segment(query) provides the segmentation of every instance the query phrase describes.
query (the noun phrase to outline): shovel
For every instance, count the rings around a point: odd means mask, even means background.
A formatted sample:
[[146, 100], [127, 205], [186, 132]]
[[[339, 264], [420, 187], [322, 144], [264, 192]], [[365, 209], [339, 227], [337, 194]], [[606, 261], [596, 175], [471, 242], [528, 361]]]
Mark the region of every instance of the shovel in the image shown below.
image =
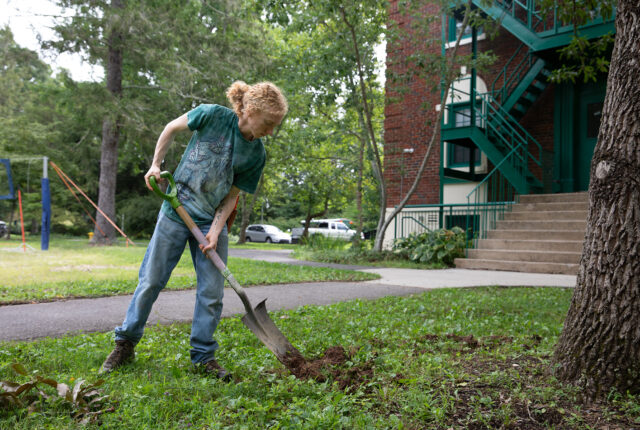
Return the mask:
[[[209, 249], [206, 254], [240, 298], [245, 308], [247, 314], [242, 317], [242, 321], [272, 353], [287, 367], [294, 361], [303, 356], [288, 340], [269, 317], [265, 305], [266, 299], [253, 308], [244, 290], [220, 258], [214, 249]], [[189, 229], [198, 242], [204, 246], [209, 245], [205, 237], [177, 198], [177, 191], [174, 179], [170, 172], [164, 170], [160, 176], [169, 180], [172, 190], [168, 193], [164, 193], [158, 188], [155, 177], [151, 176], [149, 180], [154, 192], [163, 199], [168, 201]]]

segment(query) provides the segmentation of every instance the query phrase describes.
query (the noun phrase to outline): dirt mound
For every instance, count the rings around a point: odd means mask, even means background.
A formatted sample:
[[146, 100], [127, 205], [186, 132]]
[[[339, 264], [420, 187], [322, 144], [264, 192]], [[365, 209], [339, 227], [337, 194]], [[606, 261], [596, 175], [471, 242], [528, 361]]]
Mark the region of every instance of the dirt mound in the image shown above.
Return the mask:
[[373, 376], [373, 368], [372, 363], [368, 362], [360, 365], [344, 368], [343, 365], [349, 360], [350, 356], [343, 347], [338, 345], [328, 348], [321, 357], [312, 360], [308, 360], [299, 353], [290, 353], [284, 358], [283, 363], [292, 374], [301, 379], [312, 379], [319, 382], [323, 382], [332, 379], [338, 383], [338, 386], [341, 390], [348, 391], [356, 388]]

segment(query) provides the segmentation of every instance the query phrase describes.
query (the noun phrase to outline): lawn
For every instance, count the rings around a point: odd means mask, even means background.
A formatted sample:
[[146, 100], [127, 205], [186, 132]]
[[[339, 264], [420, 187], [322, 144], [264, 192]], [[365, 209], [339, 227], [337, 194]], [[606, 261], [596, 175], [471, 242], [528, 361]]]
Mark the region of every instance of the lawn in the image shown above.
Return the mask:
[[[72, 297], [94, 297], [132, 293], [136, 286], [138, 270], [146, 249], [147, 241], [136, 241], [136, 246], [126, 247], [123, 242], [107, 247], [90, 246], [85, 238], [53, 238], [48, 251], [41, 251], [38, 237], [28, 242], [32, 248], [23, 253], [20, 247], [21, 242], [14, 235], [11, 241], [0, 239], [0, 304], [55, 300]], [[353, 271], [288, 265], [237, 258], [229, 258], [229, 268], [243, 286], [283, 283], [330, 281], [358, 281], [376, 279], [377, 275]], [[195, 275], [187, 247], [167, 286], [170, 289], [184, 289], [193, 288], [195, 284]], [[271, 244], [273, 250], [282, 246]]]
[[[257, 428], [360, 429], [384, 428], [429, 429], [542, 429], [637, 428], [640, 424], [640, 404], [637, 397], [612, 393], [605, 402], [581, 407], [575, 390], [556, 381], [549, 371], [550, 358], [571, 298], [572, 290], [553, 288], [482, 288], [433, 290], [417, 296], [341, 303], [329, 306], [307, 307], [272, 314], [273, 319], [297, 348], [309, 359], [317, 358], [333, 346], [332, 352], [347, 351], [340, 364], [325, 367], [320, 380], [294, 378], [237, 318], [223, 319], [216, 334], [221, 346], [217, 359], [233, 373], [235, 381], [226, 385], [193, 372], [189, 362], [189, 325], [160, 326], [149, 329], [137, 349], [136, 361], [108, 376], [97, 394], [109, 396], [96, 403], [95, 411], [107, 411], [85, 419], [92, 421], [87, 425], [71, 416], [78, 410], [67, 401], [51, 399], [34, 403], [32, 412], [0, 410], [0, 428], [86, 428], [177, 429], [253, 429]], [[0, 343], [0, 379], [25, 383], [40, 375], [74, 386], [82, 378], [93, 384], [98, 378], [96, 372], [112, 345], [112, 333], [40, 340], [32, 343]], [[22, 363], [29, 374], [21, 377], [11, 370], [10, 363]], [[44, 392], [52, 396], [54, 389], [43, 385]]]

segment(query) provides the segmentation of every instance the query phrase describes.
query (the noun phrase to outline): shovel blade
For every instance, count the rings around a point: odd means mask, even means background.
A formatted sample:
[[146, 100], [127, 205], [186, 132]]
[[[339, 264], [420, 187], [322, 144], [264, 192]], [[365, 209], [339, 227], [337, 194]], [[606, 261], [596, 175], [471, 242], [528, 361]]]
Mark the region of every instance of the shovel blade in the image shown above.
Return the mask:
[[299, 351], [295, 348], [278, 328], [268, 315], [266, 308], [266, 299], [261, 302], [253, 309], [253, 313], [248, 313], [242, 317], [242, 321], [258, 338], [282, 363], [288, 366], [294, 358], [302, 357]]

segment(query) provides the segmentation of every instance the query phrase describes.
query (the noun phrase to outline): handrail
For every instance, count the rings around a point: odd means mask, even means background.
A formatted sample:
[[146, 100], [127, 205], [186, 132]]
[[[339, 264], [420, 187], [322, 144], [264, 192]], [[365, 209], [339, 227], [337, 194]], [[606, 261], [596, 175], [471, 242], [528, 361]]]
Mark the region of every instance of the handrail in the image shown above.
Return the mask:
[[[494, 80], [491, 86], [491, 92], [496, 100], [502, 105], [521, 81], [524, 75], [528, 73], [534, 62], [534, 55], [530, 50], [519, 62], [507, 77], [508, 71], [512, 61], [515, 61], [519, 54], [521, 49], [526, 46], [523, 42], [505, 65], [502, 70]], [[498, 82], [502, 76], [502, 86], [498, 89], [496, 89]]]
[[[523, 42], [508, 60], [505, 64], [502, 69], [495, 78], [491, 85], [491, 93], [495, 95], [499, 92], [504, 92], [504, 89], [507, 88], [507, 74], [512, 62], [518, 57], [525, 44]], [[502, 78], [502, 85], [499, 90], [496, 90], [496, 86]], [[500, 99], [502, 101], [506, 100], [506, 96], [503, 95]], [[518, 67], [516, 65], [516, 70]]]
[[421, 226], [427, 230], [431, 230], [428, 227], [423, 224], [418, 220], [413, 217], [407, 216], [403, 216], [402, 219], [411, 219], [413, 220]]
[[[394, 218], [394, 238], [406, 237], [411, 234], [415, 234], [440, 228], [451, 228], [456, 225], [466, 231], [470, 240], [466, 244], [466, 248], [470, 247], [480, 238], [486, 237], [487, 230], [495, 224], [495, 220], [502, 218], [505, 212], [510, 210], [514, 200], [475, 203], [431, 204], [405, 206], [402, 212], [403, 216]], [[427, 217], [427, 225], [421, 221], [422, 216]], [[508, 197], [513, 198], [513, 194]]]
[[[572, 23], [565, 23], [558, 18], [558, 6], [556, 1], [553, 7], [549, 12], [553, 11], [552, 19], [547, 19], [545, 14], [542, 10], [542, 2], [534, 0], [495, 0], [493, 4], [507, 14], [533, 32], [537, 34], [541, 37], [552, 36], [573, 32], [574, 30]], [[583, 28], [604, 23], [606, 21], [599, 15], [580, 27]], [[611, 19], [615, 18], [615, 8]]]
[[[480, 128], [486, 136], [491, 129], [495, 134], [507, 148], [512, 149], [516, 147], [521, 147], [524, 153], [524, 159], [520, 156], [521, 162], [528, 158], [540, 167], [542, 160], [542, 147], [539, 142], [524, 129], [516, 119], [505, 110], [501, 106], [490, 93], [479, 93], [475, 91], [475, 98], [480, 100], [480, 103], [475, 103], [475, 110], [476, 124], [465, 124], [465, 126], [478, 125], [478, 119], [480, 119]], [[457, 96], [461, 95], [471, 101], [470, 93], [459, 89], [453, 89], [450, 93], [450, 99], [453, 100]], [[471, 105], [470, 101], [462, 101], [464, 102], [450, 103], [445, 106], [445, 109], [455, 114], [454, 108], [460, 106]], [[454, 115], [448, 115], [449, 123], [442, 128], [457, 128], [455, 121]], [[530, 146], [534, 146], [538, 152], [538, 157], [533, 156]], [[456, 112], [465, 117], [472, 117], [462, 112]], [[458, 82], [471, 79], [467, 77], [459, 80]], [[524, 146], [519, 144], [524, 142]]]
[[494, 169], [483, 178], [467, 195], [467, 204], [469, 204], [470, 196], [478, 191], [478, 189], [483, 187], [490, 180], [493, 175], [500, 171], [500, 166], [515, 152], [518, 147], [516, 147], [509, 152], [494, 168]]

